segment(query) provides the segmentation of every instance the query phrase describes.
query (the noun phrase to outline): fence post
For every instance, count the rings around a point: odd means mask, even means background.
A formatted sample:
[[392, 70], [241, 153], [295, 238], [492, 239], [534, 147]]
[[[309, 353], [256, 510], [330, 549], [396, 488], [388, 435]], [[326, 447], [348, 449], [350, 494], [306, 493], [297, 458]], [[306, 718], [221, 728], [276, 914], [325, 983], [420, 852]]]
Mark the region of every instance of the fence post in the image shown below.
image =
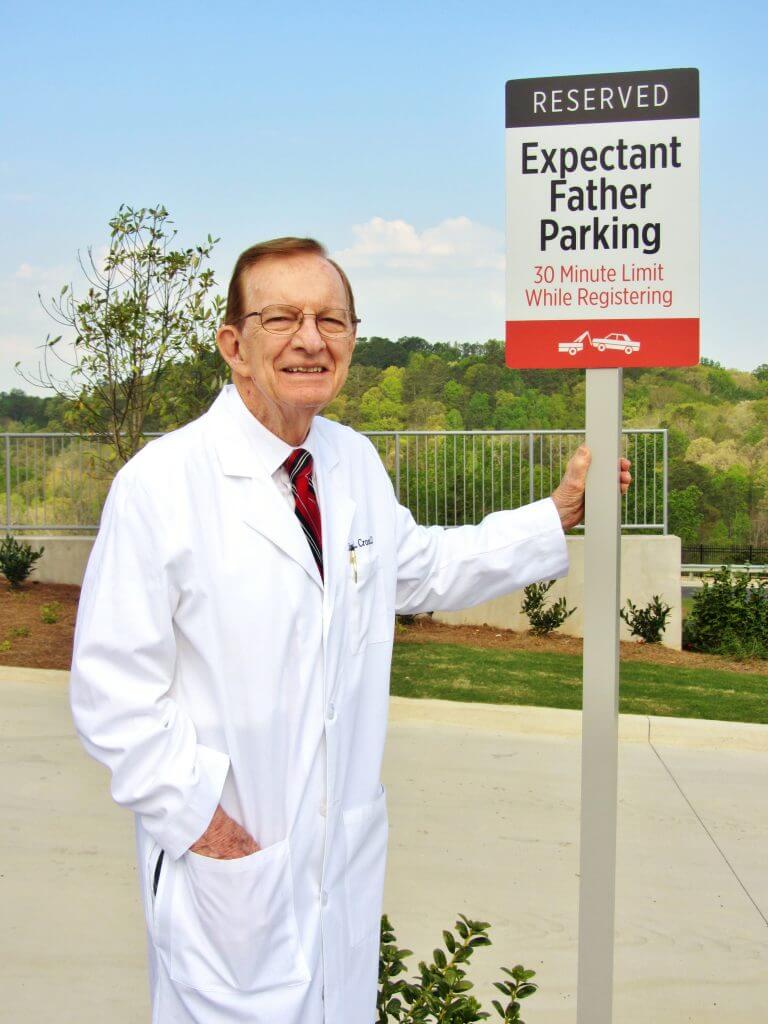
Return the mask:
[[529, 432], [529, 451], [528, 455], [529, 461], [529, 499], [530, 503], [534, 503], [535, 497], [534, 450], [534, 437], [533, 432]]
[[668, 521], [668, 430], [665, 429], [663, 435], [663, 534], [667, 535], [669, 526]]
[[11, 496], [10, 483], [11, 479], [10, 446], [10, 437], [6, 433], [5, 442], [5, 482], [6, 526], [6, 531], [10, 532], [11, 510]]
[[395, 431], [395, 492], [398, 502], [400, 502], [401, 480], [400, 455], [400, 434]]

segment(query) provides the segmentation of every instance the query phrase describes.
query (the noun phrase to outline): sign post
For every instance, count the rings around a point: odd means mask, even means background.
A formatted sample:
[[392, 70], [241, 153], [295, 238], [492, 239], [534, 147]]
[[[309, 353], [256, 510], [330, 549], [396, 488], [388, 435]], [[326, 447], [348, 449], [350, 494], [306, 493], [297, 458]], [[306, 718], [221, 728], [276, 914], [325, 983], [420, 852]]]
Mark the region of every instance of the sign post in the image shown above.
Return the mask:
[[585, 538], [584, 625], [581, 775], [581, 801], [577, 1024], [610, 1024], [612, 1016], [618, 745], [620, 554], [621, 498], [616, 476], [621, 447], [622, 369], [587, 369], [586, 440], [593, 457], [586, 494]]
[[593, 455], [586, 491], [584, 630], [578, 979], [577, 1024], [612, 1024], [617, 799], [621, 494], [618, 482], [622, 418], [622, 367], [693, 366], [699, 359], [698, 279], [699, 207], [698, 72], [693, 68], [515, 80], [506, 85], [507, 215], [507, 291], [506, 362], [514, 368], [582, 368], [586, 370], [586, 439]]

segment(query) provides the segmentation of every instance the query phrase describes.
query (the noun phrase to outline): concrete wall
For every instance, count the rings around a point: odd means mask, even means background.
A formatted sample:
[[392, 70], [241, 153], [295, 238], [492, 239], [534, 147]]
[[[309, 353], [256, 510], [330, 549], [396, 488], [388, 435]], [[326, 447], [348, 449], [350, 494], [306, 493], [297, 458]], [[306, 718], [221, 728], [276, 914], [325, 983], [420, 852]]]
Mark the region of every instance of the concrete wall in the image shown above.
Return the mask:
[[[681, 646], [681, 630], [680, 539], [673, 536], [641, 536], [625, 535], [622, 539], [622, 571], [620, 597], [622, 604], [629, 598], [637, 605], [645, 605], [656, 593], [672, 608], [663, 643], [679, 650]], [[44, 554], [37, 564], [33, 577], [43, 582], [81, 584], [94, 537], [24, 537], [35, 549], [45, 545]], [[436, 613], [435, 618], [446, 623], [471, 624], [484, 624], [523, 631], [529, 628], [528, 620], [520, 611], [521, 591], [457, 612]], [[577, 610], [558, 631], [580, 637], [583, 633], [584, 541], [582, 537], [569, 537], [567, 541], [571, 568], [567, 578], [557, 582], [548, 595], [553, 601], [565, 593], [569, 607], [576, 606]], [[627, 625], [621, 622], [621, 639], [631, 639]]]
[[[624, 535], [622, 539], [622, 561], [620, 599], [622, 606], [629, 597], [636, 605], [643, 606], [657, 593], [672, 609], [663, 640], [664, 645], [677, 649], [681, 649], [682, 614], [680, 572], [681, 547], [679, 538], [674, 536]], [[522, 592], [516, 592], [461, 611], [435, 613], [434, 619], [451, 624], [477, 625], [481, 624], [524, 631], [529, 628], [528, 618], [520, 611]], [[564, 594], [569, 606], [577, 609], [557, 632], [575, 636], [583, 636], [584, 571], [584, 537], [569, 537], [567, 541], [571, 570], [566, 578], [558, 581], [547, 596], [554, 601]], [[621, 621], [621, 640], [632, 640], [628, 627]]]
[[34, 551], [44, 547], [43, 555], [36, 563], [30, 578], [41, 582], [75, 584], [79, 586], [82, 582], [88, 558], [95, 538], [89, 537], [57, 536], [45, 536], [15, 537], [21, 543], [29, 543]]

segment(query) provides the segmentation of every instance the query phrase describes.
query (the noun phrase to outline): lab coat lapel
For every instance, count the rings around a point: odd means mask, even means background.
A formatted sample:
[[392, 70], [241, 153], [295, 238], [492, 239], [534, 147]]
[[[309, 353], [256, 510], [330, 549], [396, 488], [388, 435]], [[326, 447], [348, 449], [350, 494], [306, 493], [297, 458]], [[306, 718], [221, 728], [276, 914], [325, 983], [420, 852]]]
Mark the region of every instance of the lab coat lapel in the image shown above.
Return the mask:
[[[344, 598], [346, 579], [349, 569], [349, 534], [357, 506], [348, 489], [337, 452], [318, 431], [319, 456], [323, 472], [318, 475], [318, 495], [323, 526], [324, 567], [326, 586], [326, 614], [324, 618], [324, 636], [326, 667], [326, 679], [332, 682], [327, 698], [333, 697], [341, 674], [338, 660], [344, 656], [337, 640], [345, 633], [335, 620], [344, 614]], [[337, 642], [330, 642], [335, 637]]]
[[271, 476], [252, 451], [237, 422], [230, 414], [225, 405], [226, 397], [222, 390], [206, 414], [206, 421], [224, 476], [246, 478], [239, 481], [233, 491], [238, 513], [249, 527], [261, 534], [304, 568], [308, 575], [318, 587], [323, 586], [318, 569], [300, 524], [280, 494]]
[[324, 586], [306, 537], [296, 516], [290, 509], [278, 491], [270, 475], [253, 478], [242, 492], [242, 516], [247, 525], [263, 535], [304, 568], [309, 576], [320, 587]]

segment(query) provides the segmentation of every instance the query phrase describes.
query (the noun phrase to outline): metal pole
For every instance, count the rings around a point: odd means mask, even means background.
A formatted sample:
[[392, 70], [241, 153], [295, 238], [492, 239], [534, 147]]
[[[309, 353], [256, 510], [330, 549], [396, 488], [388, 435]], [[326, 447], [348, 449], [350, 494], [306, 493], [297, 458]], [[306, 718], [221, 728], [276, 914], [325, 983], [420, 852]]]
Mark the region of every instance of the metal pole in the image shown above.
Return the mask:
[[585, 562], [584, 670], [582, 728], [580, 867], [577, 1024], [612, 1024], [618, 744], [620, 523], [621, 508], [618, 469], [621, 446], [622, 372], [619, 368], [586, 370], [586, 440], [592, 455], [586, 495]]
[[529, 466], [529, 499], [530, 503], [534, 503], [535, 497], [534, 466], [534, 439], [533, 434], [531, 431], [529, 434], [528, 454]]
[[668, 430], [665, 429], [663, 435], [663, 532], [665, 536], [668, 532], [669, 525], [668, 518], [668, 482], [669, 478], [668, 467]]
[[5, 443], [5, 456], [6, 508], [6, 530], [10, 532], [11, 512], [11, 470], [10, 447], [10, 438], [6, 434]]
[[395, 460], [394, 464], [395, 474], [395, 491], [398, 502], [401, 500], [400, 492], [401, 488], [400, 451], [400, 436], [397, 432], [395, 435]]

